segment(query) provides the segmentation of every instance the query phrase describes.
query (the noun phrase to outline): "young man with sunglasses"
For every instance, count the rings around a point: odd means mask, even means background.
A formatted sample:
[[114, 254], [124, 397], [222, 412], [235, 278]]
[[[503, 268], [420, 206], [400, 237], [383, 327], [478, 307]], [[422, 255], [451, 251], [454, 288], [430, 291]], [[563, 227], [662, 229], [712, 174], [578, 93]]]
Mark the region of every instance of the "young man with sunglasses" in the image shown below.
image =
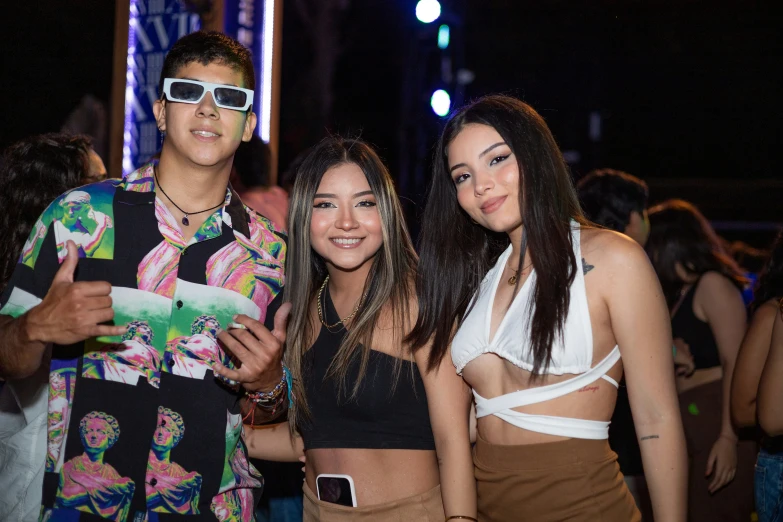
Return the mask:
[[[165, 136], [159, 161], [148, 163], [121, 180], [108, 180], [79, 188], [79, 197], [89, 202], [89, 211], [74, 218], [62, 210], [73, 193], [61, 195], [42, 215], [36, 228], [46, 234], [32, 234], [9, 284], [0, 298], [0, 377], [13, 379], [29, 375], [45, 364], [49, 369], [48, 434], [41, 518], [47, 520], [165, 521], [188, 516], [190, 520], [249, 520], [264, 481], [248, 461], [242, 437], [242, 424], [260, 424], [278, 418], [288, 405], [288, 381], [281, 360], [288, 306], [281, 307], [286, 241], [268, 220], [244, 206], [228, 184], [235, 149], [251, 138], [257, 119], [252, 112], [254, 77], [249, 51], [225, 34], [198, 31], [179, 40], [166, 57], [161, 77], [161, 97], [154, 105], [155, 120]], [[51, 345], [51, 360], [43, 353]]]

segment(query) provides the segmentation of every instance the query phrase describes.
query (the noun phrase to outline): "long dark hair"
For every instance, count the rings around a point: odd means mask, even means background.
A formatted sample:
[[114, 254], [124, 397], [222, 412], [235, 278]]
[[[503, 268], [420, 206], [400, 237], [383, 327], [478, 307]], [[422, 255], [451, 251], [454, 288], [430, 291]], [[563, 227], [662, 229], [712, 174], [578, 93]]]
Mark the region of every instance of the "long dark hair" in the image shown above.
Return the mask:
[[83, 184], [89, 172], [90, 138], [83, 136], [52, 133], [27, 138], [6, 148], [0, 168], [0, 231], [3, 239], [0, 243], [0, 292], [10, 279], [22, 249], [34, 223], [52, 201], [66, 191]]
[[[577, 262], [571, 242], [571, 221], [584, 222], [571, 177], [554, 138], [543, 119], [527, 104], [508, 96], [492, 95], [478, 100], [457, 112], [447, 123], [438, 142], [433, 162], [433, 173], [422, 223], [417, 291], [419, 302], [418, 320], [409, 337], [412, 350], [421, 349], [432, 341], [429, 369], [435, 368], [447, 352], [456, 329], [463, 319], [469, 303], [485, 275], [508, 244], [507, 235], [494, 233], [474, 223], [458, 204], [455, 184], [450, 175], [447, 155], [449, 145], [467, 124], [482, 124], [494, 128], [514, 153], [519, 167], [519, 201], [526, 240], [536, 277], [533, 293], [534, 314], [530, 323], [533, 360], [532, 375], [537, 376], [545, 372], [551, 360], [552, 342], [562, 331], [568, 310], [570, 297], [569, 289], [577, 271]], [[524, 267], [525, 248], [521, 248], [519, 266]]]
[[772, 299], [778, 299], [783, 298], [783, 229], [778, 234], [772, 246], [770, 256], [759, 279], [751, 308], [754, 311], [762, 304]]
[[[324, 175], [329, 169], [344, 164], [355, 164], [362, 170], [375, 197], [381, 223], [383, 243], [375, 257], [364, 287], [366, 295], [360, 313], [351, 321], [351, 326], [329, 368], [328, 376], [334, 376], [339, 380], [340, 392], [345, 391], [348, 367], [359, 356], [360, 365], [358, 378], [352, 383], [351, 398], [356, 396], [368, 364], [373, 338], [379, 318], [387, 312], [392, 314], [394, 342], [400, 347], [399, 361], [406, 355], [403, 350], [404, 337], [410, 328], [410, 308], [416, 269], [416, 254], [405, 224], [401, 206], [388, 170], [373, 149], [363, 141], [330, 135], [315, 146], [299, 168], [291, 195], [289, 214], [289, 246], [286, 270], [285, 300], [293, 305], [287, 329], [286, 360], [294, 378], [295, 410], [289, 412], [289, 425], [293, 430], [309, 413], [303, 386], [303, 357], [308, 348], [315, 326], [311, 320], [311, 305], [328, 273], [325, 261], [311, 248], [310, 229], [314, 197]], [[399, 375], [399, 364], [394, 372]]]
[[682, 289], [687, 283], [681, 279], [676, 270], [677, 263], [689, 273], [700, 276], [709, 271], [716, 271], [728, 278], [741, 290], [748, 282], [735, 261], [725, 252], [717, 235], [707, 220], [693, 204], [683, 200], [671, 199], [649, 209], [650, 233], [646, 246], [647, 252], [661, 284], [670, 309], [676, 304]]

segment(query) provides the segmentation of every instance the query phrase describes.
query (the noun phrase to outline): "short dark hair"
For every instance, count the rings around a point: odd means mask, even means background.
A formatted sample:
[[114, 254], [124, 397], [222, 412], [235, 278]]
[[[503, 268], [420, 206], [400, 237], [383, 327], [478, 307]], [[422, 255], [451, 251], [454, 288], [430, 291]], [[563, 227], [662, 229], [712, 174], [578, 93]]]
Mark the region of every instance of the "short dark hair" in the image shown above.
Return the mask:
[[268, 145], [259, 137], [254, 133], [249, 142], [241, 142], [235, 153], [233, 165], [240, 180], [246, 189], [269, 186], [270, 182], [271, 160], [271, 151]]
[[4, 153], [0, 175], [0, 231], [4, 240], [0, 243], [0, 291], [5, 286], [10, 278], [26, 240], [35, 222], [51, 202], [66, 191], [84, 184], [90, 169], [91, 140], [86, 136], [51, 133], [27, 138], [8, 147]]
[[647, 184], [640, 179], [625, 172], [611, 169], [597, 169], [592, 171], [577, 184], [578, 195], [585, 215], [590, 221], [615, 231], [623, 233], [630, 222], [631, 213], [635, 211], [641, 215], [647, 207], [649, 192]]
[[251, 51], [232, 38], [222, 33], [215, 31], [197, 31], [182, 37], [176, 42], [166, 56], [162, 69], [159, 84], [159, 95], [163, 97], [163, 82], [165, 78], [174, 78], [181, 68], [191, 63], [196, 62], [205, 65], [216, 63], [228, 66], [242, 73], [244, 83], [243, 87], [251, 90], [255, 90], [255, 76]]

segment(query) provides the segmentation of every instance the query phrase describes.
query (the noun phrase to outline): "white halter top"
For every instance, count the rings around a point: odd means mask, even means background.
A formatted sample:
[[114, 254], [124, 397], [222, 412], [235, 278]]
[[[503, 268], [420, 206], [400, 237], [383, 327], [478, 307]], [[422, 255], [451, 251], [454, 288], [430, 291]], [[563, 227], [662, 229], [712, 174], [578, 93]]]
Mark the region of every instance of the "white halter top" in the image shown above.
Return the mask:
[[[606, 374], [621, 357], [617, 345], [597, 366], [592, 367], [593, 353], [592, 330], [585, 288], [584, 273], [580, 265], [570, 289], [569, 308], [561, 337], [556, 335], [552, 345], [552, 359], [546, 373], [555, 375], [576, 374], [574, 378], [550, 385], [522, 390], [486, 400], [474, 391], [477, 417], [494, 415], [515, 426], [532, 431], [559, 436], [587, 439], [607, 439], [609, 422], [519, 413], [512, 408], [543, 402], [569, 394], [601, 378], [617, 387], [618, 383]], [[505, 266], [512, 250], [510, 245], [486, 275], [473, 299], [472, 306], [455, 336], [451, 348], [452, 361], [460, 375], [465, 366], [482, 354], [493, 353], [528, 371], [533, 369], [530, 338], [530, 323], [534, 309], [532, 297], [536, 275], [534, 270], [517, 293], [496, 331], [493, 340], [489, 339], [494, 299]], [[581, 259], [580, 226], [572, 222], [572, 242], [578, 265]]]

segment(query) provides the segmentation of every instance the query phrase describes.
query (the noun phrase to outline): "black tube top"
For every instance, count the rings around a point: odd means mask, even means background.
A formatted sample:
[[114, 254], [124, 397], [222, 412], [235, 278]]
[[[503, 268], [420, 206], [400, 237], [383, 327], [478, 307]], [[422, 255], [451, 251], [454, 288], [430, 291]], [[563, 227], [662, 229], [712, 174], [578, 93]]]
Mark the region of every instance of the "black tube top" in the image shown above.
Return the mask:
[[713, 333], [708, 323], [699, 319], [693, 311], [693, 300], [699, 281], [696, 281], [688, 291], [672, 319], [672, 338], [681, 338], [688, 344], [694, 360], [695, 369], [703, 369], [721, 366], [718, 349]]
[[[397, 358], [379, 351], [372, 351], [357, 397], [351, 398], [352, 387], [358, 376], [361, 352], [357, 352], [348, 370], [345, 390], [338, 400], [339, 385], [336, 378], [325, 376], [346, 332], [342, 327], [333, 328], [331, 332], [322, 326], [318, 339], [303, 357], [303, 378], [306, 397], [311, 414], [297, 426], [307, 449], [330, 448], [398, 449], [435, 450], [423, 380], [415, 363], [403, 362], [395, 388], [393, 379]], [[326, 322], [333, 325], [339, 319], [326, 289], [324, 293]]]

